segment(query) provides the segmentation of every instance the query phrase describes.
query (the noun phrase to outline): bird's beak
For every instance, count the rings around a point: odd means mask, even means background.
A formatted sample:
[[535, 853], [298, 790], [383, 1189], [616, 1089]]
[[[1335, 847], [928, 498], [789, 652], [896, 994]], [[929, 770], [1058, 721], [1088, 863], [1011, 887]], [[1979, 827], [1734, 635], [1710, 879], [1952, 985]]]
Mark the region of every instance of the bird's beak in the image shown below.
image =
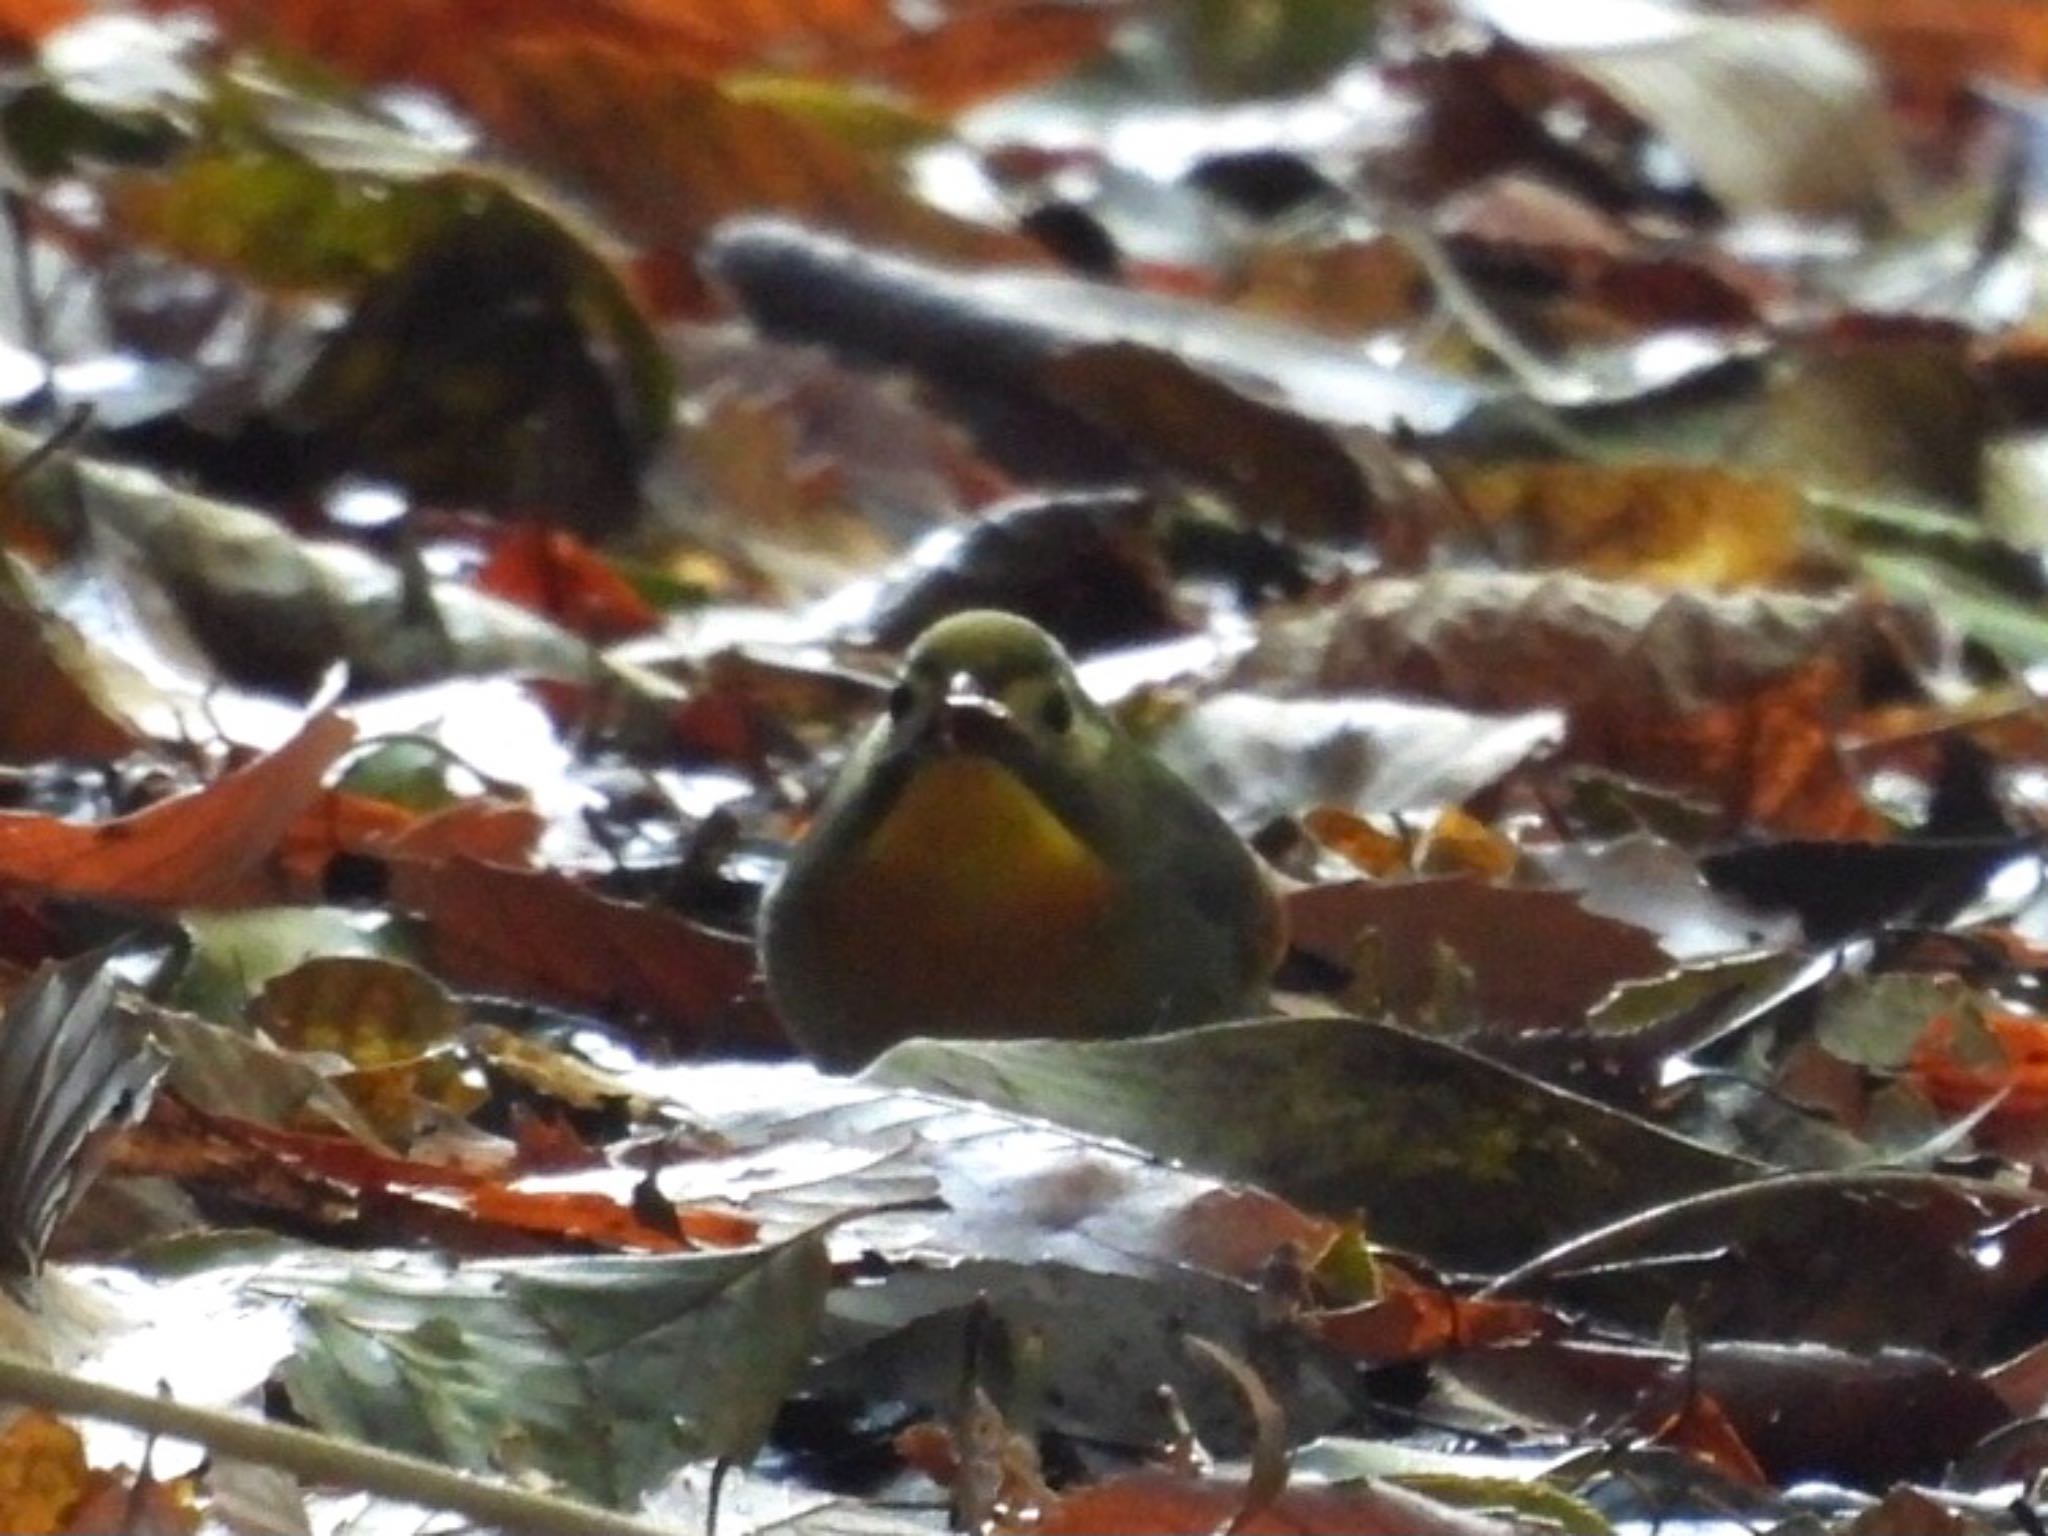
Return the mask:
[[1015, 730], [1008, 710], [989, 693], [980, 680], [963, 671], [949, 680], [944, 697], [931, 717], [931, 738], [943, 751], [994, 752]]

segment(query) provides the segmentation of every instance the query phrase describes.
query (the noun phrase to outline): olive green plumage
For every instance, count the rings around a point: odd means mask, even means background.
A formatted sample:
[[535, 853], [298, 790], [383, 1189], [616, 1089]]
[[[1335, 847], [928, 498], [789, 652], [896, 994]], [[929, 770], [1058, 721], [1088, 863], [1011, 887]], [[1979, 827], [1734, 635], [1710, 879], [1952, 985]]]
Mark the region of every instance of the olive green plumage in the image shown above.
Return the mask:
[[1130, 738], [1081, 688], [1064, 650], [1038, 626], [1005, 613], [969, 612], [938, 622], [913, 644], [885, 714], [859, 742], [763, 909], [760, 940], [769, 993], [798, 1042], [827, 1066], [854, 1067], [908, 1036], [1123, 1036], [1240, 1015], [1257, 1008], [1280, 945], [1279, 911], [1259, 861], [1207, 802]]

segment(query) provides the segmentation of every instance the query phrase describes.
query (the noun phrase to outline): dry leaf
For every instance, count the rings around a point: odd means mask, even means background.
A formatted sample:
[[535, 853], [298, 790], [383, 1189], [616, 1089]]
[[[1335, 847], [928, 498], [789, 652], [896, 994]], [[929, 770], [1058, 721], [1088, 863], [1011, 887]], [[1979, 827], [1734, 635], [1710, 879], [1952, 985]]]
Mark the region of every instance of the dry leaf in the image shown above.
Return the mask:
[[25, 1536], [47, 1536], [65, 1529], [66, 1517], [84, 1498], [89, 1481], [83, 1442], [76, 1429], [37, 1409], [21, 1413], [0, 1434], [0, 1528]]
[[1513, 550], [1519, 565], [1569, 567], [1600, 578], [1728, 588], [1781, 584], [1797, 572], [1801, 558], [1802, 500], [1789, 484], [1741, 477], [1718, 469], [1674, 464], [1617, 466], [1540, 461], [1451, 474], [1450, 485], [1502, 547]]
[[392, 899], [420, 916], [429, 928], [429, 953], [437, 969], [463, 984], [562, 1001], [604, 1012], [621, 1024], [650, 1026], [676, 1043], [701, 1043], [742, 1019], [737, 1004], [755, 970], [752, 944], [713, 933], [671, 913], [605, 898], [559, 874], [516, 871], [465, 861], [425, 863], [405, 859], [393, 867]]
[[1667, 973], [1674, 963], [1649, 932], [1587, 912], [1573, 893], [1498, 887], [1462, 878], [1382, 883], [1362, 881], [1297, 890], [1286, 897], [1291, 938], [1295, 946], [1340, 967], [1349, 967], [1367, 933], [1377, 933], [1378, 987], [1386, 1006], [1405, 1015], [1428, 1007], [1436, 987], [1438, 950], [1447, 948], [1472, 975], [1478, 1012], [1490, 1028], [1577, 1028], [1587, 1013], [1614, 985]]
[[[708, 77], [752, 70], [790, 71], [820, 78], [873, 80], [940, 108], [955, 108], [1056, 75], [1099, 50], [1119, 16], [1119, 6], [1073, 0], [968, 0], [911, 16], [880, 0], [599, 0], [569, 9], [537, 0], [391, 0], [370, 10], [345, 0], [203, 0], [202, 5], [230, 34], [247, 43], [291, 49], [365, 81], [428, 84], [474, 106], [498, 89], [490, 50], [507, 42], [560, 49], [593, 44], [620, 48], [667, 67]], [[50, 0], [11, 0], [16, 9], [34, 15], [68, 8]], [[184, 0], [151, 0], [164, 10], [192, 9]]]
[[324, 713], [311, 719], [297, 736], [276, 751], [229, 772], [210, 785], [109, 822], [90, 827], [25, 813], [0, 813], [0, 878], [45, 892], [146, 906], [177, 907], [246, 904], [279, 894], [283, 872], [264, 866], [278, 851], [292, 823], [318, 794], [323, 776], [354, 738], [354, 727], [335, 714]]

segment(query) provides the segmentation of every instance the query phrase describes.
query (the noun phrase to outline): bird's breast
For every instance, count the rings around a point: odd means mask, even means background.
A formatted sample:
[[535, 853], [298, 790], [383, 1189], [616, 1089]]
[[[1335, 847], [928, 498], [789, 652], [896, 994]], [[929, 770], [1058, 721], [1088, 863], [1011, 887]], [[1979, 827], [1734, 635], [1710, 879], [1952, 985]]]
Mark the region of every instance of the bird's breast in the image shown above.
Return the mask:
[[902, 1033], [937, 1027], [991, 1033], [1066, 1033], [1077, 1026], [1073, 1016], [1118, 983], [1110, 973], [1123, 962], [1113, 929], [1117, 874], [1053, 814], [1020, 779], [989, 757], [953, 752], [921, 766], [862, 844], [850, 850], [820, 894], [818, 937], [828, 952], [826, 970], [845, 979], [841, 1005], [870, 1015], [869, 1024]]

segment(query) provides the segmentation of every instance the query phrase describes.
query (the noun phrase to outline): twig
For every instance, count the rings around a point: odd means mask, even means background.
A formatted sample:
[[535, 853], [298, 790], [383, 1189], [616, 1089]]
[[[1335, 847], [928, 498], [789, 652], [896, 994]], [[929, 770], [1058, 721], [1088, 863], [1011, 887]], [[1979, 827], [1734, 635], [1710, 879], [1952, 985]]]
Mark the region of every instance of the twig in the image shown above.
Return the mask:
[[406, 1503], [459, 1513], [478, 1522], [538, 1536], [677, 1536], [675, 1528], [586, 1504], [497, 1484], [420, 1458], [232, 1414], [153, 1397], [82, 1378], [0, 1352], [0, 1399], [52, 1411], [123, 1424], [144, 1431], [200, 1444], [213, 1453], [274, 1467], [308, 1480], [344, 1485]]

